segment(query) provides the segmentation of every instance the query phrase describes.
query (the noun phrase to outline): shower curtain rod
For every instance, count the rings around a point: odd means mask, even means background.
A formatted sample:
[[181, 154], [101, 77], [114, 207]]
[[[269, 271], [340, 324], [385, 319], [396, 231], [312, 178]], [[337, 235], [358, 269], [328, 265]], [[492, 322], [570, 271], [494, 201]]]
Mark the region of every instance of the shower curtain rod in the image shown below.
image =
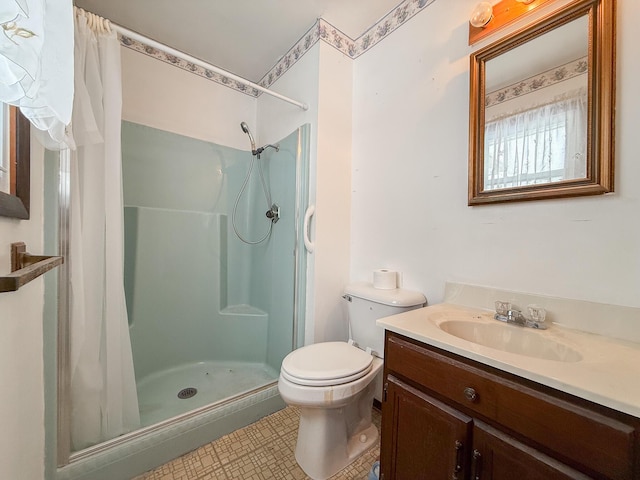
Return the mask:
[[299, 107], [304, 110], [308, 110], [308, 104], [297, 101], [273, 91], [259, 85], [211, 64], [161, 43], [112, 22], [110, 22], [111, 28], [118, 33], [125, 36], [167, 53], [204, 68], [217, 73], [269, 95]]

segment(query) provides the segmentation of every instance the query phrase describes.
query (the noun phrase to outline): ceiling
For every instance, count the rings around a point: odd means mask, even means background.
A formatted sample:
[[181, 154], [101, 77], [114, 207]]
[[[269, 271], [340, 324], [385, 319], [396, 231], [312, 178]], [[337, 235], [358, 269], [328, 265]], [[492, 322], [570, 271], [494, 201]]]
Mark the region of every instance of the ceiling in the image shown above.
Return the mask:
[[[497, 56], [487, 62], [485, 84], [486, 92], [492, 92], [541, 73], [587, 56], [589, 49], [589, 18], [586, 14], [576, 19], [531, 40]], [[563, 48], [557, 48], [560, 44]]]
[[117, 24], [200, 59], [254, 82], [258, 82], [291, 47], [312, 27], [318, 18], [322, 18], [354, 40], [399, 4], [401, 0], [160, 0], [75, 0], [77, 6], [108, 19]]

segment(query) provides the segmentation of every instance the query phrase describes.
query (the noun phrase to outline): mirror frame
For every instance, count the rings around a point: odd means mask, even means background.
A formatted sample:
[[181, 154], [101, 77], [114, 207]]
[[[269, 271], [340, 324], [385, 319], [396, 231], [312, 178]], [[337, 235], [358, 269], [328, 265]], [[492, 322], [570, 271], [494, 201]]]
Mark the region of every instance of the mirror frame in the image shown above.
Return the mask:
[[[602, 194], [614, 191], [615, 63], [615, 0], [578, 0], [542, 18], [531, 25], [517, 31], [470, 55], [470, 100], [468, 205], [476, 205], [515, 201], [522, 201]], [[486, 62], [533, 39], [584, 15], [588, 16], [589, 25], [588, 120], [587, 145], [587, 177], [550, 183], [484, 191], [485, 74]]]
[[21, 219], [29, 219], [30, 213], [30, 122], [22, 115], [17, 107], [10, 106], [10, 143], [16, 147], [11, 149], [10, 158], [11, 163], [15, 164], [15, 194], [0, 192], [0, 216]]

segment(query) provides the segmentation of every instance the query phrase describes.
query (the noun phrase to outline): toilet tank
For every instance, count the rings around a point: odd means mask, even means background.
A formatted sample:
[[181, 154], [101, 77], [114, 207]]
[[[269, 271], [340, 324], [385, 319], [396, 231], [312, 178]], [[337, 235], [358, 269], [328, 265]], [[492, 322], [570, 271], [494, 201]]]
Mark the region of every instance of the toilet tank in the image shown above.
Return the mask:
[[377, 319], [422, 307], [426, 302], [425, 296], [421, 293], [398, 288], [394, 289], [375, 289], [372, 283], [361, 282], [348, 285], [345, 289], [344, 299], [347, 303], [347, 308], [351, 339], [363, 350], [371, 349], [375, 355], [382, 358], [384, 351], [384, 329], [376, 325]]

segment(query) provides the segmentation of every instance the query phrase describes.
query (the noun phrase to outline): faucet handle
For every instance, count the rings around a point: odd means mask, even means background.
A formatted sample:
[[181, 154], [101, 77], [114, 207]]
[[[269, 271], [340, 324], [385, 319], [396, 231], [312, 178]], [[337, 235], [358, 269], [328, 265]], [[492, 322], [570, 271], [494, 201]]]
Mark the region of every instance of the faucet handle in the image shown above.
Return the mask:
[[507, 314], [511, 309], [512, 311], [512, 306], [510, 302], [500, 301], [495, 301], [495, 305], [496, 313], [500, 314], [501, 315], [507, 315]]
[[528, 314], [529, 312], [529, 317], [532, 321], [540, 323], [544, 323], [546, 316], [546, 310], [540, 306], [535, 304], [527, 305]]

